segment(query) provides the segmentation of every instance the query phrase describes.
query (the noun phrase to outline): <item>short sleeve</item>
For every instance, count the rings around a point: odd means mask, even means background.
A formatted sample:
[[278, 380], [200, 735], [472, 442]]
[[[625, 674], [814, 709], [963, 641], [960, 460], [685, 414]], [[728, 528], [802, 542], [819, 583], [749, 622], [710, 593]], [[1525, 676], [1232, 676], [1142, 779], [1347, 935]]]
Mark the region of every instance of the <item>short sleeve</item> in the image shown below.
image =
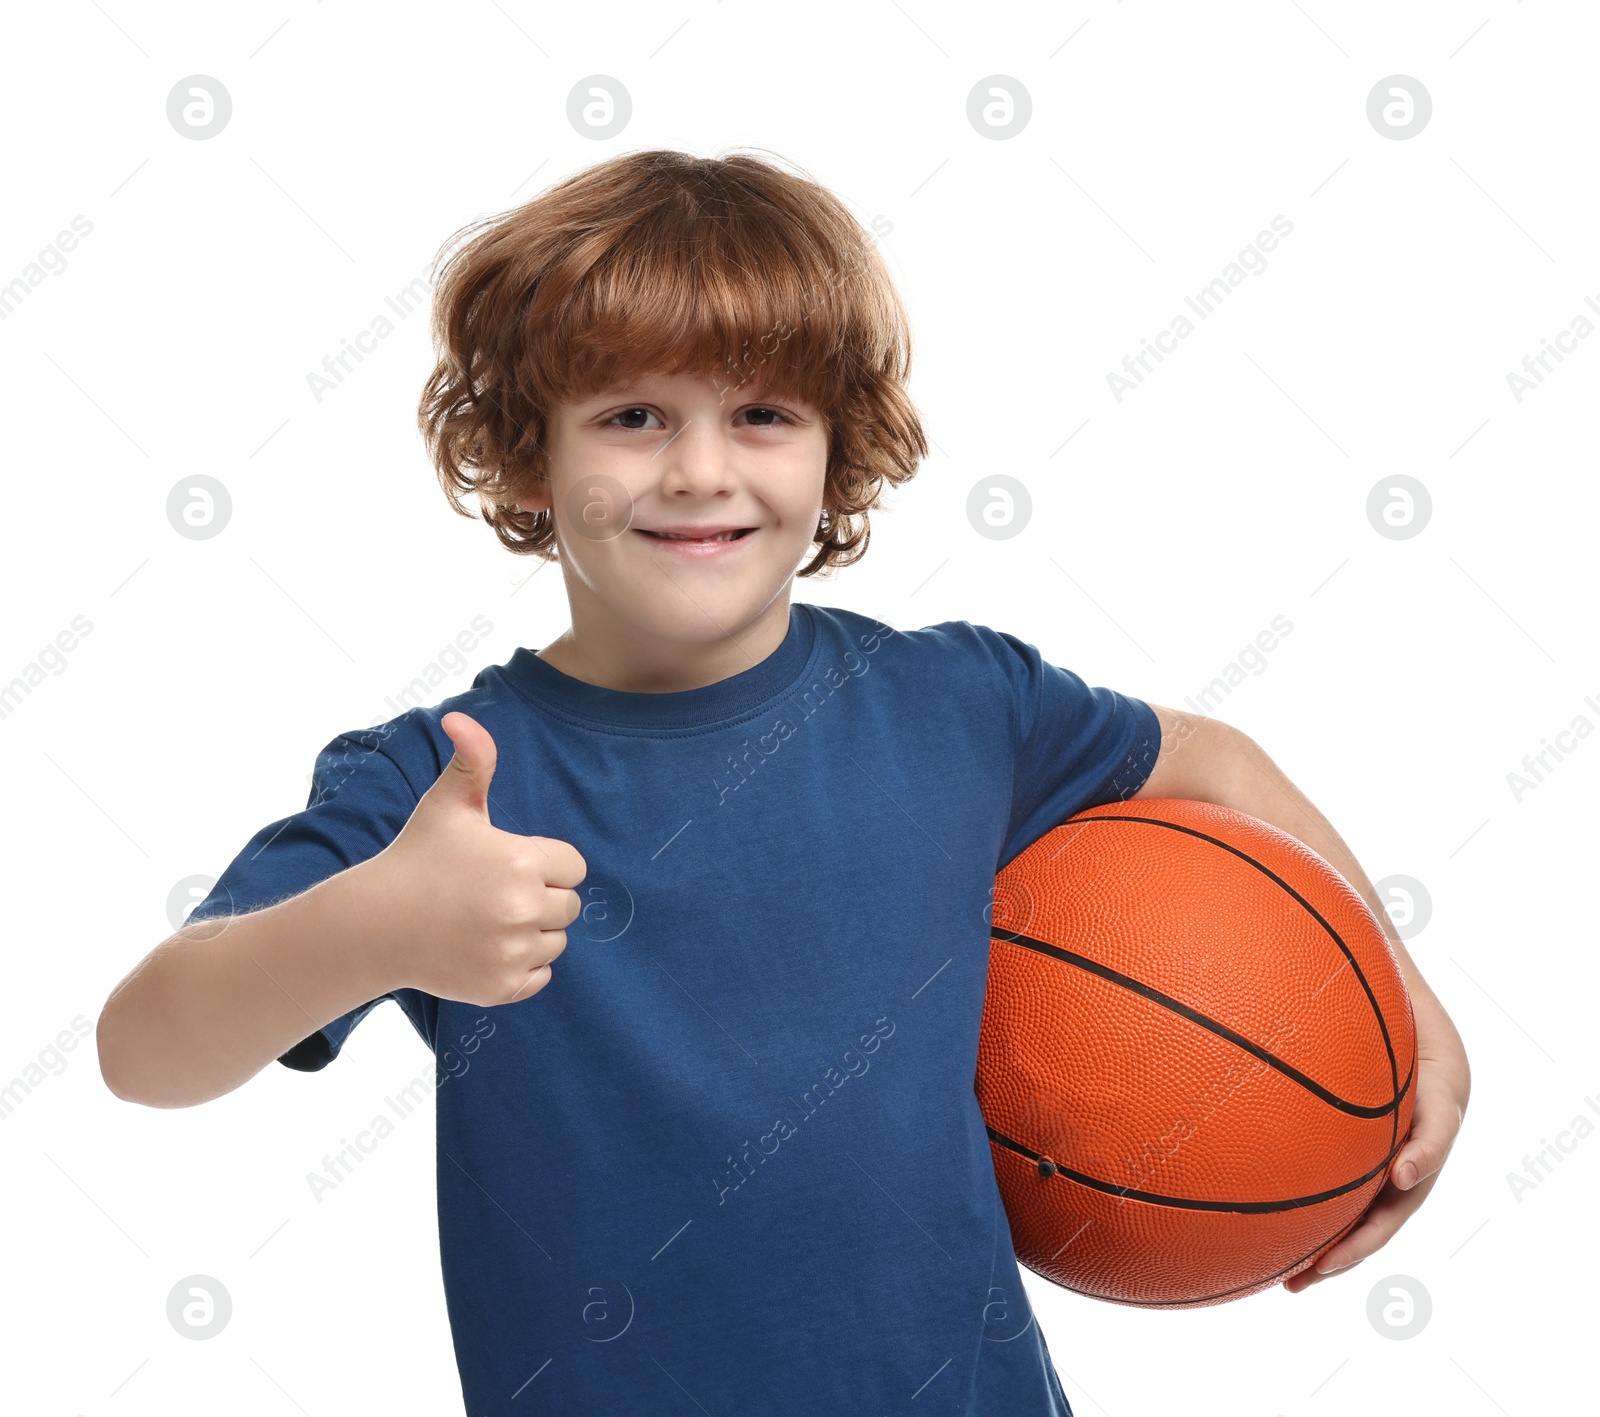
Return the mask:
[[1015, 710], [1015, 742], [1012, 805], [1000, 867], [1048, 832], [1084, 808], [1125, 800], [1140, 790], [1154, 768], [1161, 744], [1160, 723], [1149, 703], [1106, 687], [1090, 687], [1076, 673], [1042, 659], [1039, 649], [1008, 633], [979, 628], [1009, 687]]
[[[322, 881], [377, 854], [393, 841], [411, 815], [422, 790], [383, 742], [393, 725], [336, 737], [317, 754], [307, 808], [265, 826], [244, 845], [205, 898], [190, 911], [186, 923], [257, 910], [301, 894]], [[430, 1047], [438, 1002], [415, 990], [400, 989], [367, 1002], [332, 1021], [288, 1050], [277, 1061], [297, 1071], [317, 1071], [337, 1056], [352, 1029], [384, 999], [394, 998]]]

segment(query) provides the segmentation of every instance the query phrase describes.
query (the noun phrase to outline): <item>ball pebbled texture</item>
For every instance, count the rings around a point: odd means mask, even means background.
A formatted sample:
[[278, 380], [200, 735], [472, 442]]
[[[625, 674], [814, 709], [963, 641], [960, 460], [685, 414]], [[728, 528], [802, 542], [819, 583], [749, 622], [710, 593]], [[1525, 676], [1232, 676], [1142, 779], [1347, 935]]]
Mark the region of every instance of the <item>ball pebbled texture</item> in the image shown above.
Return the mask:
[[1108, 1301], [1148, 1307], [1197, 1307], [1244, 1297], [1298, 1273], [1353, 1227], [1382, 1185], [1411, 1124], [1417, 1053], [1411, 1006], [1392, 947], [1372, 911], [1342, 875], [1302, 842], [1260, 820], [1210, 803], [1156, 799], [1088, 808], [1020, 852], [998, 875], [975, 1086], [1018, 1261], [1062, 1287]]

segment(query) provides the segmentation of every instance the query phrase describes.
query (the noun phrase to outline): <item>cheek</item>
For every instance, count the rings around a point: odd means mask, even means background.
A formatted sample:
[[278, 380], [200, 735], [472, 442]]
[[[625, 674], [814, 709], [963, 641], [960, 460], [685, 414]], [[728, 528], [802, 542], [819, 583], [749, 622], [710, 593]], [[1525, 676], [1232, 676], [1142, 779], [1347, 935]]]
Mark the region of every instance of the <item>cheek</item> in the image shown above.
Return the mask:
[[773, 493], [786, 521], [805, 522], [808, 534], [815, 526], [825, 497], [827, 448], [820, 441], [816, 447], [796, 451], [797, 455], [785, 469]]
[[555, 476], [551, 485], [553, 513], [568, 539], [598, 544], [625, 536], [636, 517], [637, 491], [629, 483], [601, 469], [591, 469], [580, 474], [564, 473]]

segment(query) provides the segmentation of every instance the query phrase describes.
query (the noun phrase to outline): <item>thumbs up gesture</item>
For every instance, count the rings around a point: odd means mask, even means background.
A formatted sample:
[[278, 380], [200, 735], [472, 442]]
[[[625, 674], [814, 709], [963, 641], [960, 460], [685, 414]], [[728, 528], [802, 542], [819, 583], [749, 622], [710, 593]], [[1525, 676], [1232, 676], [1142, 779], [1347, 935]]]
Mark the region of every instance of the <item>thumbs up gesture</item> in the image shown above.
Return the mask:
[[566, 946], [565, 927], [578, 917], [582, 906], [575, 889], [586, 876], [586, 862], [567, 841], [502, 831], [490, 823], [487, 792], [497, 763], [497, 747], [487, 729], [457, 710], [440, 721], [456, 748], [451, 761], [418, 803], [397, 838], [372, 860], [392, 934], [394, 974], [400, 987], [414, 987], [438, 997], [487, 1007], [514, 1002], [540, 991], [551, 979], [550, 963]]

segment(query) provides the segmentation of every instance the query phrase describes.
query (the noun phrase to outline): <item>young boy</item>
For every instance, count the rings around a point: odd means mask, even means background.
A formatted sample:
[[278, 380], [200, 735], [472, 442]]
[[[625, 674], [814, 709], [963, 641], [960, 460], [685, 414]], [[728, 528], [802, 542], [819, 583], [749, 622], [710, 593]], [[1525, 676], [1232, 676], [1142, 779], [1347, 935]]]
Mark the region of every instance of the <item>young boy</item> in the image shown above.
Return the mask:
[[[394, 998], [437, 1058], [437, 1193], [443, 1278], [468, 1413], [1070, 1414], [1043, 1337], [1027, 1306], [973, 1088], [995, 873], [1029, 844], [1084, 806], [1137, 796], [1218, 801], [1283, 827], [1334, 863], [1389, 925], [1369, 882], [1331, 827], [1244, 733], [1084, 682], [1011, 635], [960, 620], [903, 632], [863, 614], [790, 601], [793, 579], [860, 558], [879, 491], [910, 479], [927, 445], [905, 388], [910, 356], [902, 306], [872, 242], [836, 199], [812, 182], [746, 155], [712, 161], [656, 150], [600, 163], [482, 229], [452, 257], [435, 296], [440, 360], [422, 399], [421, 423], [448, 496], [474, 496], [503, 544], [562, 565], [572, 627], [537, 654], [521, 647], [458, 696], [334, 738], [318, 756], [309, 806], [253, 836], [187, 922], [117, 986], [98, 1025], [102, 1071], [116, 1095], [153, 1106], [190, 1106], [234, 1089], [273, 1059], [305, 1072], [324, 1068], [375, 1004]], [[1450, 1021], [1391, 931], [1413, 998], [1422, 1060], [1413, 1134], [1369, 1217], [1320, 1263], [1351, 1263], [1378, 1248], [1426, 1193], [1455, 1136], [1469, 1088], [1466, 1059]]]

